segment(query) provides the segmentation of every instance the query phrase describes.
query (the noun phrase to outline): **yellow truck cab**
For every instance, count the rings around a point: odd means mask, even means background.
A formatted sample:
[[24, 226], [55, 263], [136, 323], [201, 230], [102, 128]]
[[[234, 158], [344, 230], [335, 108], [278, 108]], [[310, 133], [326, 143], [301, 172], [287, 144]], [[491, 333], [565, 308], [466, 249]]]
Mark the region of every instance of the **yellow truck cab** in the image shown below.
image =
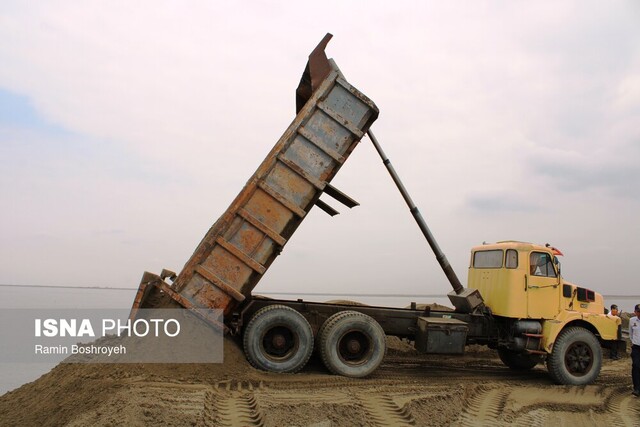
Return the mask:
[[564, 384], [582, 384], [590, 382], [589, 378], [597, 376], [600, 370], [602, 357], [601, 347], [621, 346], [620, 321], [606, 316], [603, 298], [601, 294], [565, 281], [561, 274], [561, 265], [557, 257], [563, 254], [553, 246], [514, 241], [503, 241], [472, 248], [468, 278], [468, 287], [479, 291], [490, 314], [503, 318], [509, 330], [495, 346], [505, 364], [515, 369], [529, 369], [546, 359], [550, 374], [558, 382]]

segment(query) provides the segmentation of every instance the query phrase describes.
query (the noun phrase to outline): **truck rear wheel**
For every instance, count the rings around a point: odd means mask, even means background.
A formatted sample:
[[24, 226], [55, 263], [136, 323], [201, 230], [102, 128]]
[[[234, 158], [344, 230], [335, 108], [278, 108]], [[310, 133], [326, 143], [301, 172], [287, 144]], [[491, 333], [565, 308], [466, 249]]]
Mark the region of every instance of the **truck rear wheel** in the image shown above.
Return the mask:
[[308, 362], [313, 350], [313, 334], [312, 329], [307, 320], [297, 311], [289, 307], [281, 305], [271, 305], [261, 309], [254, 314], [244, 331], [243, 343], [245, 354], [248, 360], [254, 367], [268, 371], [287, 373], [297, 372]]
[[593, 333], [581, 327], [569, 327], [560, 333], [554, 344], [552, 352], [548, 357], [547, 362], [547, 368], [555, 383], [567, 385], [584, 385], [593, 382], [599, 374], [602, 362], [602, 351], [599, 342]]
[[539, 356], [523, 353], [501, 348], [498, 349], [498, 354], [501, 360], [505, 365], [511, 369], [520, 371], [529, 370], [536, 366], [541, 360]]
[[381, 326], [371, 317], [362, 313], [354, 311], [342, 311], [328, 318], [321, 328], [321, 333], [319, 338], [320, 356], [328, 370], [335, 374], [358, 378], [367, 376], [377, 369], [384, 358], [386, 351], [386, 345], [385, 334]]

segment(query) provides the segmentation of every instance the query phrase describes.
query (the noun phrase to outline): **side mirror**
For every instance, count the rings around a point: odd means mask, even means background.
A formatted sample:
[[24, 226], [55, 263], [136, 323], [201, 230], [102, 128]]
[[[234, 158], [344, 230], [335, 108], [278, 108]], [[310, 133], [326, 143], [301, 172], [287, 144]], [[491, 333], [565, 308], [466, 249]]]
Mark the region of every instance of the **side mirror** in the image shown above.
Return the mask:
[[559, 277], [561, 274], [561, 264], [556, 256], [554, 256], [553, 259], [554, 264], [556, 265], [557, 270]]

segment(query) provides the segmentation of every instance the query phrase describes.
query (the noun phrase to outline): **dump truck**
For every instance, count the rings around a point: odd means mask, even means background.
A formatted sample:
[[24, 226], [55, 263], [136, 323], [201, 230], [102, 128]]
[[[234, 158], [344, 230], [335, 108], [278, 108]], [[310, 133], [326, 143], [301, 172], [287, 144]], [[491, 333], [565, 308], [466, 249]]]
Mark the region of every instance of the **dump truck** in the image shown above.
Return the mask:
[[[268, 371], [289, 373], [301, 370], [315, 350], [330, 372], [350, 377], [365, 377], [376, 370], [386, 354], [386, 336], [397, 336], [413, 343], [418, 352], [430, 354], [461, 355], [469, 344], [485, 345], [496, 350], [503, 363], [513, 370], [529, 370], [545, 361], [551, 379], [558, 384], [583, 385], [595, 381], [602, 367], [602, 348], [625, 347], [618, 322], [606, 316], [602, 295], [564, 280], [558, 256], [563, 254], [553, 246], [514, 241], [505, 241], [472, 247], [466, 289], [461, 283], [371, 129], [380, 112], [375, 104], [347, 80], [333, 60], [326, 57], [325, 49], [332, 35], [327, 34], [310, 55], [296, 94], [296, 117], [222, 216], [212, 225], [179, 274], [164, 269], [160, 275], [144, 272], [131, 311], [131, 318], [136, 318], [139, 309], [173, 305], [189, 309], [226, 333], [241, 336], [246, 358], [254, 367]], [[455, 311], [442, 311], [420, 308], [413, 302], [409, 308], [384, 307], [263, 298], [251, 293], [314, 205], [333, 216], [338, 212], [319, 197], [325, 194], [350, 208], [356, 206], [357, 201], [329, 184], [365, 135], [372, 142], [453, 289], [448, 295]], [[208, 315], [209, 309], [223, 310], [223, 324]]]

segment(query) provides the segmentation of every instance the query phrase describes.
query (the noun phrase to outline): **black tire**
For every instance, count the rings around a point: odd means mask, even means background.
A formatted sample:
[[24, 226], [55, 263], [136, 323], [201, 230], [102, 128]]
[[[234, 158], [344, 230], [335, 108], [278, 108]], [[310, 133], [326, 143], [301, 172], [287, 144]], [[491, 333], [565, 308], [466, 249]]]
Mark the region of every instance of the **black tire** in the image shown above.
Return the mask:
[[583, 385], [592, 383], [598, 377], [602, 363], [602, 352], [600, 344], [594, 334], [587, 330], [581, 327], [569, 327], [560, 333], [553, 346], [552, 352], [547, 359], [547, 367], [551, 377], [557, 384], [570, 385]]
[[508, 367], [513, 370], [520, 371], [524, 371], [533, 369], [541, 360], [540, 356], [517, 352], [502, 348], [498, 348], [498, 354], [502, 362]]
[[335, 374], [357, 378], [364, 377], [371, 374], [381, 363], [386, 353], [386, 338], [382, 327], [371, 317], [362, 313], [354, 311], [343, 311], [333, 315], [322, 325], [319, 340], [320, 356], [327, 369]]
[[308, 361], [313, 351], [314, 342], [312, 329], [307, 320], [297, 311], [289, 307], [281, 305], [271, 305], [261, 309], [254, 314], [244, 331], [243, 345], [246, 356], [251, 365], [259, 369], [275, 372], [288, 373], [296, 372], [303, 368]]

